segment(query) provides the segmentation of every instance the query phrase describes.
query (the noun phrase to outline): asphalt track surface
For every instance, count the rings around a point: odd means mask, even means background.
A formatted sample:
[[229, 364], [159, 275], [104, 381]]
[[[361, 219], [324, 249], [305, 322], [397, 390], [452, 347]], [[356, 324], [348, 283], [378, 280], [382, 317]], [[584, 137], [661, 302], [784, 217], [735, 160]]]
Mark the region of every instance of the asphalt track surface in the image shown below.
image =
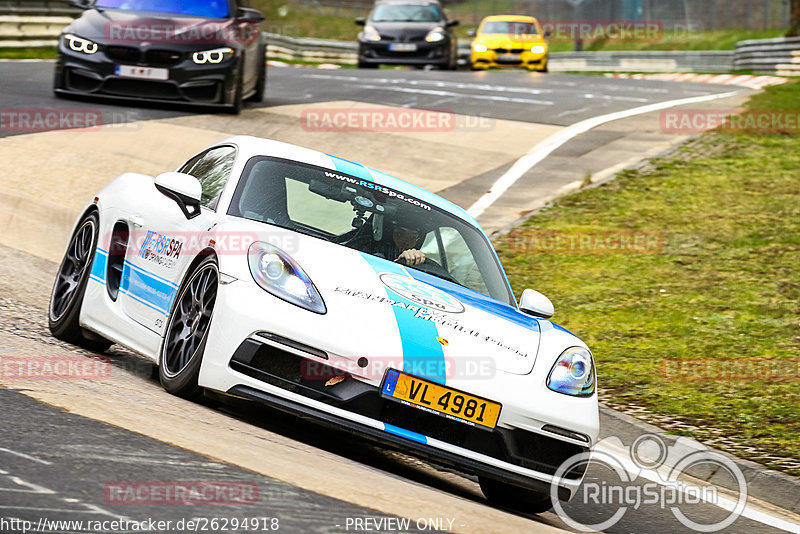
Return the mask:
[[[277, 518], [282, 532], [355, 532], [355, 518], [373, 518], [372, 528], [359, 531], [398, 532], [376, 522], [393, 514], [347, 502], [348, 489], [342, 489], [342, 499], [299, 488], [264, 475], [118, 427], [47, 406], [25, 394], [25, 384], [0, 390], [2, 432], [0, 436], [0, 519], [111, 519], [116, 518], [170, 520], [201, 518]], [[520, 72], [486, 73], [397, 70], [366, 71], [271, 68], [266, 103], [248, 108], [347, 100], [402, 107], [451, 110], [460, 114], [566, 126], [588, 118], [657, 102], [728, 92], [730, 87], [699, 84], [609, 79], [591, 76], [535, 75]], [[411, 481], [409, 492], [418, 486], [466, 502], [476, 516], [492, 510], [480, 495], [474, 480], [362, 442], [348, 435], [324, 429], [258, 406], [210, 404], [198, 407], [285, 437], [298, 451], [332, 453], [381, 477]], [[0, 333], [46, 348], [67, 348], [49, 337], [46, 328], [47, 290], [57, 265], [2, 246], [3, 291], [0, 300]], [[47, 62], [18, 63], [2, 62], [0, 66], [0, 103], [3, 109], [87, 107], [102, 111], [105, 122], [141, 121], [194, 116], [197, 110], [172, 110], [157, 106], [54, 99], [50, 90], [52, 64]], [[258, 503], [221, 506], [130, 506], [114, 504], [105, 493], [110, 483], [131, 480], [244, 482], [258, 487]], [[644, 504], [627, 510], [621, 520], [604, 532], [695, 532], [677, 520], [668, 506]], [[149, 364], [119, 348], [114, 353], [115, 370], [144, 388], [157, 384]], [[564, 510], [575, 520], [588, 525], [608, 519], [619, 507], [589, 500], [565, 505]], [[535, 516], [508, 515], [509, 529], [523, 519], [530, 522], [530, 532], [549, 525], [572, 530], [553, 512]], [[709, 523], [727, 515], [719, 507], [702, 503], [681, 509], [692, 519]], [[760, 522], [740, 517], [725, 532], [780, 532]], [[586, 482], [614, 484], [614, 476], [601, 466], [591, 467]], [[453, 531], [470, 532], [470, 517], [454, 517]], [[158, 401], [168, 403], [173, 400], [162, 391]], [[269, 462], [269, 448], [277, 445], [265, 443], [265, 462]], [[507, 530], [502, 520], [495, 525], [497, 533]], [[16, 531], [0, 522], [0, 533]], [[624, 486], [641, 485], [641, 479]], [[38, 280], [32, 287], [25, 281]]]

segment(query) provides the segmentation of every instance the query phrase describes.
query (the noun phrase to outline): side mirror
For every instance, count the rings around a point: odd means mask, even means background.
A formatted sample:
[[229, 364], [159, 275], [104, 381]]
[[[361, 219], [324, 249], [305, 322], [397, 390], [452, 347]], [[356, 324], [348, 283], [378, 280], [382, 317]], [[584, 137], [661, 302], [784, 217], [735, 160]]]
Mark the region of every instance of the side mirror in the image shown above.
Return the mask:
[[236, 20], [240, 22], [259, 23], [263, 22], [265, 18], [263, 14], [257, 10], [250, 8], [239, 7], [236, 12]]
[[552, 36], [552, 32], [549, 30], [548, 30], [544, 32], [544, 37], [546, 38], [550, 38]]
[[469, 31], [468, 29], [467, 35], [470, 37], [475, 37], [477, 34], [477, 30], [475, 29], [470, 29]]
[[553, 317], [554, 309], [552, 302], [546, 296], [539, 292], [532, 289], [525, 289], [521, 296], [519, 306], [522, 312], [538, 317], [545, 318]]
[[364, 17], [356, 17], [355, 20], [355, 24], [359, 26], [364, 26], [366, 25], [366, 21]]
[[454, 27], [459, 25], [461, 21], [457, 20], [448, 20], [445, 26], [448, 27]]
[[187, 219], [192, 219], [200, 214], [200, 201], [202, 193], [202, 187], [199, 181], [193, 176], [187, 174], [176, 172], [167, 172], [159, 175], [155, 178], [155, 187], [163, 194], [176, 202]]

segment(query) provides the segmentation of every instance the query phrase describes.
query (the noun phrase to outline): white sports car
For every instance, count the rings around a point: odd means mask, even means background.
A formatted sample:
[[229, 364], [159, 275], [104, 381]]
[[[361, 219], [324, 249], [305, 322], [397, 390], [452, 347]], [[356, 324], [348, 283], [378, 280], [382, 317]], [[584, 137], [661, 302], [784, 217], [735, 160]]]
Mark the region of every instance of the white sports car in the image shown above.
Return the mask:
[[525, 289], [518, 306], [488, 236], [464, 210], [430, 192], [364, 166], [312, 150], [268, 140], [242, 136], [227, 139], [190, 158], [179, 170], [154, 177], [130, 173], [121, 175], [100, 191], [78, 219], [52, 291], [49, 324], [54, 336], [101, 351], [116, 342], [157, 362], [161, 384], [171, 393], [190, 398], [206, 390], [257, 401], [478, 476], [485, 495], [496, 504], [540, 512], [552, 507], [551, 494], [567, 501], [581, 484], [585, 466], [556, 474], [563, 461], [588, 451], [598, 436], [599, 419], [594, 362], [582, 340], [548, 320], [554, 311], [548, 298]]

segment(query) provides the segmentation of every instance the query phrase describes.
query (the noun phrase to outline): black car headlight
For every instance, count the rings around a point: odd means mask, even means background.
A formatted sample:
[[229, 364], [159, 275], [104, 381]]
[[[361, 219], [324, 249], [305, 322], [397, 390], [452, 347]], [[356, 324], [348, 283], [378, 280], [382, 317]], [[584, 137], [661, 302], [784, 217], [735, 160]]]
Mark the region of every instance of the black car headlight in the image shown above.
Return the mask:
[[305, 272], [287, 253], [272, 245], [262, 242], [254, 242], [248, 249], [248, 261], [251, 273], [256, 283], [266, 291], [285, 301], [319, 314], [325, 314], [327, 310], [322, 298], [313, 283]]
[[363, 40], [368, 41], [380, 41], [381, 37], [378, 31], [373, 27], [368, 25], [364, 27], [362, 34]]
[[592, 355], [588, 349], [581, 347], [570, 347], [561, 354], [548, 375], [547, 386], [551, 390], [569, 395], [584, 397], [591, 396], [595, 391], [596, 382], [594, 365]]
[[192, 55], [192, 59], [195, 64], [207, 64], [205, 63], [218, 64], [227, 61], [233, 58], [235, 54], [234, 50], [227, 47], [195, 52]]
[[433, 29], [426, 35], [425, 40], [428, 42], [439, 42], [445, 39], [446, 35], [443, 28], [438, 27]]
[[75, 52], [80, 52], [89, 55], [96, 53], [99, 49], [99, 45], [93, 41], [70, 34], [64, 34], [64, 39], [69, 49]]

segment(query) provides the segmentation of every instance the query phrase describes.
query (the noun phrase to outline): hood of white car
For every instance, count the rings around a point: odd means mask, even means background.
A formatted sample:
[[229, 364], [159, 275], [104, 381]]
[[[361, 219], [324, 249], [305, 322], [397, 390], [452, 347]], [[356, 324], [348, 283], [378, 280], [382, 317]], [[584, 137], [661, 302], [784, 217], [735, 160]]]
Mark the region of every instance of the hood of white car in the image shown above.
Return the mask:
[[529, 374], [533, 368], [540, 340], [539, 321], [509, 305], [467, 288], [412, 268], [317, 238], [258, 223], [239, 219], [235, 227], [258, 234], [258, 239], [279, 247], [291, 256], [306, 272], [323, 298], [327, 309], [326, 320], [333, 322], [342, 336], [323, 340], [325, 350], [344, 356], [363, 356], [372, 361], [386, 361], [388, 366], [396, 368], [401, 361], [406, 372], [437, 380], [478, 373], [501, 371], [517, 374]]

